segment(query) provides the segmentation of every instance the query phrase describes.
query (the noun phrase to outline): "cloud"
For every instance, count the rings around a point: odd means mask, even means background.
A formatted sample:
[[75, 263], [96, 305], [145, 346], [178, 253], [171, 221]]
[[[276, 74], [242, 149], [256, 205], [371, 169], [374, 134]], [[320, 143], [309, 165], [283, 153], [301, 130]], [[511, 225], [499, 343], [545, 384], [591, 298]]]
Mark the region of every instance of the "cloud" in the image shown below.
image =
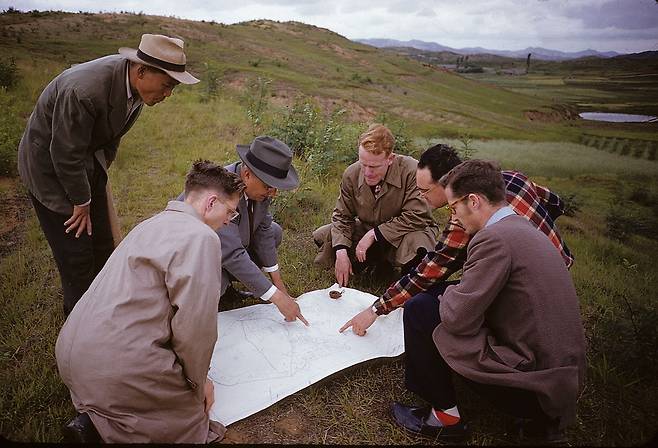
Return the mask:
[[591, 48], [599, 50], [640, 51], [655, 49], [658, 33], [658, 4], [653, 0], [376, 0], [215, 0], [164, 0], [149, 2], [141, 0], [114, 0], [110, 2], [97, 0], [0, 0], [0, 9], [15, 6], [22, 10], [39, 9], [59, 9], [71, 11], [142, 11], [147, 14], [170, 15], [198, 20], [212, 20], [228, 23], [264, 18], [282, 21], [295, 20], [330, 29], [349, 38], [389, 38], [401, 40], [416, 39], [435, 42], [457, 48], [479, 46], [495, 49], [518, 49], [530, 46], [541, 46], [564, 51], [575, 51]]

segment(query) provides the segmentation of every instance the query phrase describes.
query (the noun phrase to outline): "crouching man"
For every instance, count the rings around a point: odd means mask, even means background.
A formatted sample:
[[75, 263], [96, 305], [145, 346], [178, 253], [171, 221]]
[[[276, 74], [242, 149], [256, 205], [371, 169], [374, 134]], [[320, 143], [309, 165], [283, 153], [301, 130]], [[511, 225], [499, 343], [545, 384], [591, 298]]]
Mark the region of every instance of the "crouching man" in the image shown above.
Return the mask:
[[405, 381], [407, 389], [416, 393], [431, 405], [426, 407], [413, 407], [395, 403], [392, 411], [396, 422], [410, 432], [441, 438], [464, 435], [466, 427], [460, 415], [452, 382], [453, 372], [463, 377], [468, 385], [502, 411], [525, 421], [547, 441], [563, 441], [565, 427], [575, 421], [577, 397], [582, 389], [585, 372], [585, 341], [576, 292], [564, 261], [547, 236], [522, 217], [515, 214], [505, 201], [505, 184], [499, 168], [490, 162], [471, 160], [457, 166], [440, 179], [453, 217], [472, 237], [468, 245], [462, 278], [458, 285], [448, 286], [439, 298], [426, 294], [420, 294], [407, 301], [404, 307], [404, 329], [406, 353]]
[[358, 161], [348, 167], [342, 177], [339, 196], [330, 223], [313, 231], [313, 239], [320, 250], [314, 261], [319, 265], [334, 266], [336, 281], [341, 285], [346, 286], [351, 275], [362, 270], [367, 266], [374, 266], [378, 274], [393, 274], [393, 268], [399, 268], [405, 273], [419, 262], [422, 256], [416, 257], [420, 247], [423, 255], [434, 247], [439, 230], [431, 215], [431, 211], [421, 197], [416, 182], [417, 161], [412, 157], [393, 154], [395, 140], [390, 130], [382, 125], [374, 124], [358, 138]]
[[171, 201], [164, 211], [136, 226], [119, 245], [66, 320], [56, 343], [56, 355], [59, 372], [70, 393], [78, 415], [65, 429], [68, 441], [119, 443], [203, 443], [223, 437], [225, 430], [221, 424], [209, 420], [208, 413], [213, 401], [212, 383], [207, 378], [213, 348], [217, 338], [217, 313], [221, 276], [221, 243], [215, 231], [236, 216], [236, 206], [245, 186], [238, 177], [209, 161], [196, 161], [187, 176], [185, 186], [185, 202]]

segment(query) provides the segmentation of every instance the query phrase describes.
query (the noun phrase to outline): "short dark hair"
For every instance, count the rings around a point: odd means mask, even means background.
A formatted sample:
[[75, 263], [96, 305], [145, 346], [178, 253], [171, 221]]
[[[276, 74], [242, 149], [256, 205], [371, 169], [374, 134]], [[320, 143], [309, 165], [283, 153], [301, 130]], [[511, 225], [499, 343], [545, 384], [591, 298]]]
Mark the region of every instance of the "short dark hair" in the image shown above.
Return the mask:
[[439, 184], [445, 188], [449, 186], [455, 196], [463, 196], [472, 193], [477, 193], [485, 196], [490, 203], [497, 204], [505, 200], [505, 183], [499, 166], [496, 162], [474, 159], [463, 162], [458, 165], [440, 179]]
[[245, 186], [240, 177], [211, 161], [198, 159], [200, 160], [195, 161], [186, 176], [185, 187], [185, 193], [186, 197], [190, 193], [210, 189], [225, 197], [229, 197], [237, 194], [241, 194], [244, 190]]
[[433, 182], [438, 180], [456, 166], [462, 162], [456, 151], [450, 146], [443, 144], [438, 144], [426, 149], [421, 155], [418, 164], [418, 168], [422, 169], [426, 167], [430, 170]]

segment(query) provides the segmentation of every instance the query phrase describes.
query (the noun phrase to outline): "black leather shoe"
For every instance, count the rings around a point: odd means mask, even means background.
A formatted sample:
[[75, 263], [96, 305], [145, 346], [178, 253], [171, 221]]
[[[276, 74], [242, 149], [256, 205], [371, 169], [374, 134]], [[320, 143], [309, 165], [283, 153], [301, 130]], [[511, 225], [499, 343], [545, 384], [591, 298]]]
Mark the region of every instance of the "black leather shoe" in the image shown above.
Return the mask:
[[92, 443], [99, 444], [103, 442], [87, 413], [80, 413], [64, 427], [62, 432], [65, 443]]
[[397, 424], [409, 432], [416, 434], [425, 436], [440, 440], [446, 440], [446, 441], [464, 438], [467, 434], [468, 429], [466, 424], [462, 421], [453, 425], [440, 427], [426, 424], [426, 420], [431, 410], [430, 406], [418, 407], [406, 406], [396, 402], [392, 405], [392, 415]]
[[566, 443], [567, 439], [564, 431], [559, 428], [559, 418], [551, 421], [542, 421], [531, 419], [525, 419], [517, 418], [515, 421], [515, 427], [517, 430], [519, 439], [522, 440], [530, 441], [541, 444], [554, 445], [552, 444], [559, 445]]

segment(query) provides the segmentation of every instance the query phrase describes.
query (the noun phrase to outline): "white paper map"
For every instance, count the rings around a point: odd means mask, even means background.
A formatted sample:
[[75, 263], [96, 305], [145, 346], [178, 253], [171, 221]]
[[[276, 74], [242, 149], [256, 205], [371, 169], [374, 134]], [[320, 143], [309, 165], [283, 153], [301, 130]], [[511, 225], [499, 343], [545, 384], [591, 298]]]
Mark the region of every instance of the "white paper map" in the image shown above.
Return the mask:
[[386, 316], [380, 316], [368, 330], [366, 336], [360, 338], [349, 329], [341, 334], [337, 330], [348, 320], [374, 302], [376, 296], [353, 289], [344, 288], [340, 299], [329, 299], [329, 288], [303, 294], [297, 300], [302, 313], [311, 326], [306, 327], [298, 320], [291, 323], [286, 322], [274, 304], [260, 304], [218, 313], [218, 338], [211, 361], [209, 376], [214, 382], [215, 401], [210, 414], [211, 419], [228, 425], [264, 409], [278, 401], [338, 371], [367, 360], [382, 357], [393, 357], [404, 353], [402, 310], [397, 310]]

